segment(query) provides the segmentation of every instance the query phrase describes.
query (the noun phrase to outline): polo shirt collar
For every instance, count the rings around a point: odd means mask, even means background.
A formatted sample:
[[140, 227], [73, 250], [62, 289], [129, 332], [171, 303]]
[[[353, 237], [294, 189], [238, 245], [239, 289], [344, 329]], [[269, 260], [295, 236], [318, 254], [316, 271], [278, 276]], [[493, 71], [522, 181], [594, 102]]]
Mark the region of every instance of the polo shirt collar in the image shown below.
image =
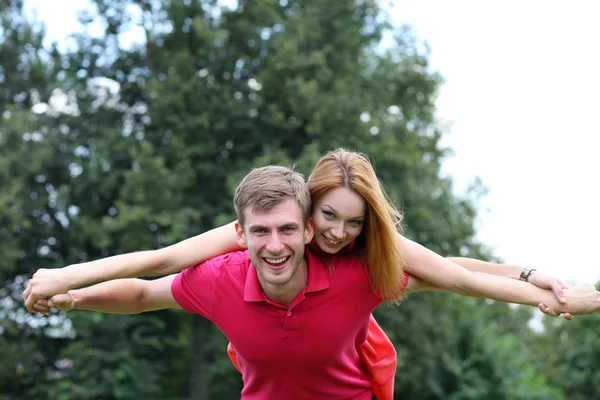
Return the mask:
[[[329, 278], [330, 274], [328, 265], [318, 258], [307, 246], [305, 250], [305, 261], [307, 262], [308, 278], [307, 285], [304, 292], [315, 292], [329, 288]], [[256, 268], [250, 260], [244, 290], [244, 301], [251, 302], [266, 301], [265, 296], [260, 285]]]

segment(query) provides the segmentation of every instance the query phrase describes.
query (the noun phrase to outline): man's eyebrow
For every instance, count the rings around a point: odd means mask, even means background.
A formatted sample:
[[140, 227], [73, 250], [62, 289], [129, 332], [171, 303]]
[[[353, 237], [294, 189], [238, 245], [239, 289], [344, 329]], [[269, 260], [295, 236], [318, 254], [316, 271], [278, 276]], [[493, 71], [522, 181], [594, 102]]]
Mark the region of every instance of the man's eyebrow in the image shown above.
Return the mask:
[[248, 227], [250, 231], [262, 230], [266, 229], [266, 227], [262, 225], [252, 225]]

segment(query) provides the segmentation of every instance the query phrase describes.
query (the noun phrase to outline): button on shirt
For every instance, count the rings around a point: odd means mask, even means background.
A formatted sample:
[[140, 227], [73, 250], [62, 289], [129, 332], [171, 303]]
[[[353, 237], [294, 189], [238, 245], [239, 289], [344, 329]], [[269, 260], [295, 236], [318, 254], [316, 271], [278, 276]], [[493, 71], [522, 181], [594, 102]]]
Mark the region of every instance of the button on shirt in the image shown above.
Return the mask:
[[367, 273], [362, 261], [356, 257], [342, 256], [333, 258], [334, 272], [307, 248], [306, 253], [308, 272], [307, 285], [287, 307], [271, 301], [262, 292], [255, 269], [247, 252], [236, 252], [214, 258], [182, 272], [174, 279], [171, 290], [175, 299], [185, 311], [202, 315], [217, 325], [236, 348], [244, 382], [242, 399], [370, 399], [372, 395], [370, 382], [362, 369], [357, 350], [366, 338], [370, 314], [383, 300], [370, 289]]

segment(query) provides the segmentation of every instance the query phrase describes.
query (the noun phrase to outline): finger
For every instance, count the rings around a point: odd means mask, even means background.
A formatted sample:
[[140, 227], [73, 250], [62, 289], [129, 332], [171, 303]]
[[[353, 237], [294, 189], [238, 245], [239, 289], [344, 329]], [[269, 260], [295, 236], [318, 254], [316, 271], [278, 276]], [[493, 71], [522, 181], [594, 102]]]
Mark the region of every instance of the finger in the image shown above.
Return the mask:
[[25, 306], [29, 312], [35, 312], [33, 306], [35, 303], [34, 297], [33, 297], [30, 292], [29, 294], [25, 301]]
[[566, 298], [564, 296], [564, 292], [557, 279], [551, 283], [552, 290], [554, 293], [558, 301], [563, 304], [567, 302]]
[[49, 299], [48, 304], [49, 306], [57, 308], [61, 306], [70, 304], [71, 300], [71, 296], [68, 294], [58, 294]]
[[40, 312], [48, 312], [49, 310], [50, 309], [46, 306], [41, 305], [37, 303], [33, 305], [33, 307], [34, 309]]
[[563, 281], [561, 280], [557, 280], [560, 285], [563, 289], [568, 289], [572, 287], [572, 285], [567, 284]]
[[563, 315], [564, 319], [569, 320], [569, 321], [573, 319], [573, 315], [570, 313], [564, 313]]
[[29, 297], [29, 293], [31, 292], [31, 281], [29, 281], [26, 288], [23, 293], [23, 299], [26, 300], [27, 300], [27, 297]]
[[37, 300], [35, 304], [38, 305], [45, 307], [49, 307], [48, 303], [48, 299], [43, 298], [38, 300]]
[[545, 304], [541, 303], [538, 306], [539, 309], [545, 314], [552, 317], [557, 317], [558, 315], [554, 310], [545, 306]]

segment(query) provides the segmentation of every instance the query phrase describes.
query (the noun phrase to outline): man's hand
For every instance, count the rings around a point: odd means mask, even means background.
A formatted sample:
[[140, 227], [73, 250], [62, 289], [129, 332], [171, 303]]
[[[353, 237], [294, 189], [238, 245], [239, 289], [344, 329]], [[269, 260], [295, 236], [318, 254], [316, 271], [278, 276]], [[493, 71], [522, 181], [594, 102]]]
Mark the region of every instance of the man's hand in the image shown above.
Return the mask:
[[[542, 289], [552, 290], [552, 291], [559, 302], [563, 304], [567, 302], [564, 296], [564, 290], [572, 287], [561, 280], [543, 272], [535, 270], [530, 273], [528, 280], [528, 282]], [[549, 316], [555, 317], [561, 314], [541, 303], [537, 306], [543, 313]], [[574, 317], [569, 312], [562, 314], [566, 320], [570, 320]]]
[[63, 267], [58, 269], [40, 269], [34, 274], [23, 294], [26, 308], [31, 312], [44, 312], [39, 308], [44, 306], [40, 302], [38, 307], [34, 307], [35, 303], [42, 299], [47, 299], [57, 294], [66, 293], [70, 290], [67, 274], [65, 273]]
[[[552, 308], [547, 307], [544, 303], [539, 303], [538, 306], [539, 310], [543, 312], [545, 314], [552, 317], [556, 317], [560, 315], [562, 313], [554, 311]], [[571, 320], [573, 319], [573, 315], [568, 312], [564, 312], [563, 317], [567, 320]]]
[[532, 284], [540, 288], [545, 289], [552, 290], [557, 299], [561, 303], [566, 303], [566, 300], [564, 296], [564, 289], [570, 288], [571, 286], [566, 284], [561, 280], [543, 272], [535, 270], [531, 272], [527, 281]]
[[75, 304], [73, 296], [69, 292], [64, 294], [59, 294], [54, 296], [48, 301], [48, 305], [59, 310], [67, 312], [73, 309]]
[[592, 284], [580, 284], [564, 290], [564, 293], [567, 303], [560, 306], [558, 312], [563, 313], [569, 313], [573, 315], [580, 315], [589, 314], [600, 311], [600, 293]]
[[69, 292], [64, 294], [59, 294], [54, 296], [50, 299], [41, 299], [37, 301], [34, 305], [35, 311], [45, 314], [49, 314], [51, 307], [66, 312], [71, 311], [74, 307], [74, 300], [73, 296]]

